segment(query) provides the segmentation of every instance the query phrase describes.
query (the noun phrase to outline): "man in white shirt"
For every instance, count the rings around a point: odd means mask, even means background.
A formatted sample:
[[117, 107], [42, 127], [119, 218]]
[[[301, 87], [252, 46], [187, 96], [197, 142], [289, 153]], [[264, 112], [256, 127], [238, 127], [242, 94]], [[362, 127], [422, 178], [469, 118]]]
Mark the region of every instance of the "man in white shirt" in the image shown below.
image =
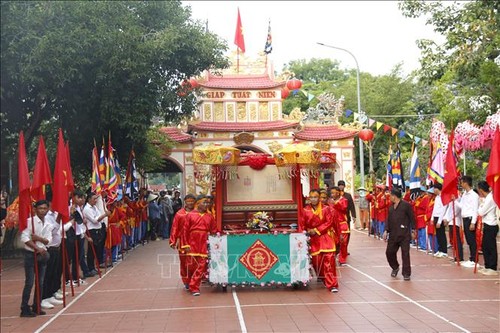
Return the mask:
[[[75, 204], [72, 209], [70, 207], [72, 217], [75, 221], [74, 226], [76, 235], [75, 248], [75, 257], [78, 252], [78, 259], [79, 265], [83, 273], [83, 278], [95, 276], [95, 274], [90, 272], [88, 268], [85, 256], [84, 243], [86, 238], [89, 242], [93, 240], [86, 235], [86, 227], [84, 223], [83, 216], [83, 207], [85, 203], [85, 197], [84, 193], [80, 190], [74, 190], [72, 199]], [[82, 279], [78, 280], [79, 272], [75, 271], [78, 269], [75, 264], [74, 266], [75, 270], [73, 270], [73, 278], [77, 284], [85, 284]], [[90, 246], [88, 251], [91, 251]], [[76, 262], [76, 256], [75, 259]]]
[[[45, 217], [48, 211], [49, 205], [46, 200], [41, 200], [35, 203], [35, 217], [27, 219], [27, 228], [22, 231], [20, 239], [24, 245], [24, 257], [25, 283], [22, 295], [21, 312], [20, 317], [35, 317], [37, 313], [42, 315], [47, 314], [41, 308], [41, 299], [43, 292], [42, 288], [46, 269], [46, 266], [49, 256], [46, 245], [50, 243], [52, 235], [50, 225], [45, 223]], [[28, 305], [35, 278], [35, 265], [37, 265], [38, 271], [38, 282], [35, 286], [35, 294], [32, 306]]]
[[475, 227], [477, 219], [477, 213], [479, 205], [479, 197], [477, 193], [472, 189], [472, 178], [469, 176], [463, 176], [460, 183], [464, 191], [460, 201], [462, 212], [463, 223], [463, 227], [465, 238], [469, 247], [469, 263], [466, 263], [469, 265], [475, 261], [475, 256], [477, 248], [476, 239], [476, 234]]
[[436, 196], [435, 198], [433, 211], [432, 213], [432, 217], [435, 227], [438, 246], [438, 251], [435, 255], [435, 257], [447, 257], [447, 240], [446, 236], [445, 227], [442, 222], [445, 211], [445, 207], [444, 207], [441, 199], [441, 195], [442, 185], [437, 182], [434, 186], [434, 192]]
[[[90, 247], [92, 246], [89, 241], [87, 253], [87, 265], [91, 274], [97, 274], [96, 265], [96, 256], [99, 265], [103, 264], [103, 250], [104, 234], [102, 228], [102, 220], [109, 215], [100, 211], [96, 204], [98, 197], [95, 193], [91, 193], [88, 198], [88, 200], [83, 210], [84, 225], [85, 224], [92, 240], [92, 241], [94, 250]], [[95, 257], [93, 251], [94, 251], [95, 249]]]
[[57, 305], [63, 304], [63, 302], [56, 299], [53, 295], [57, 292], [60, 287], [60, 282], [62, 270], [62, 262], [60, 254], [61, 236], [62, 228], [60, 224], [60, 218], [57, 220], [58, 213], [54, 212], [50, 209], [50, 202], [49, 205], [49, 209], [47, 214], [45, 217], [45, 223], [50, 227], [52, 239], [47, 245], [47, 250], [50, 256], [47, 265], [46, 273], [44, 279], [42, 300], [41, 304], [42, 308], [50, 309]]
[[496, 237], [499, 230], [498, 222], [496, 214], [497, 205], [494, 202], [492, 193], [490, 191], [490, 187], [486, 181], [480, 181], [478, 184], [478, 189], [479, 195], [483, 200], [478, 209], [478, 215], [482, 217], [483, 229], [482, 248], [485, 266], [481, 273], [487, 275], [497, 275], [497, 263], [498, 259]]

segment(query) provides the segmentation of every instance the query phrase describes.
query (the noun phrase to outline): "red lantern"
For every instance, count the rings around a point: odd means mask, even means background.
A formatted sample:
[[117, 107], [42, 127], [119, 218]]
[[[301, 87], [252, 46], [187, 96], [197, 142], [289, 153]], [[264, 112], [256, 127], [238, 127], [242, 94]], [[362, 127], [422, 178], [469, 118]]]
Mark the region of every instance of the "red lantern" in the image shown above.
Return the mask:
[[373, 140], [374, 136], [374, 134], [372, 130], [368, 129], [365, 128], [360, 131], [358, 135], [360, 139], [361, 139], [364, 141], [369, 141]]
[[282, 99], [286, 99], [289, 95], [290, 94], [290, 90], [285, 87], [283, 89], [282, 87], [281, 93], [281, 97]]
[[196, 79], [192, 78], [189, 81], [190, 84], [193, 89], [198, 87], [198, 83]]
[[294, 79], [289, 80], [287, 83], [287, 88], [292, 91], [300, 89], [302, 85], [302, 82], [299, 80], [294, 78]]

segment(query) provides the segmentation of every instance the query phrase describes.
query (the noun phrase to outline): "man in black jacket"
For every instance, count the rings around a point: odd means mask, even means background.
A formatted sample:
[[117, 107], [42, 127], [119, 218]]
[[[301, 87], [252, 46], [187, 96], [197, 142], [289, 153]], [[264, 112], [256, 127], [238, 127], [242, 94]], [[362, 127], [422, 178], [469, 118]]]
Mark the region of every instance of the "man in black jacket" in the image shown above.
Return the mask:
[[400, 189], [393, 189], [391, 192], [390, 198], [392, 205], [390, 206], [385, 230], [383, 234], [384, 241], [387, 241], [386, 256], [388, 263], [392, 269], [391, 276], [396, 277], [399, 271], [399, 263], [397, 259], [397, 252], [401, 247], [402, 263], [402, 272], [405, 281], [409, 281], [411, 275], [410, 252], [410, 243], [411, 239], [415, 239], [415, 219], [412, 205], [401, 199], [402, 195]]

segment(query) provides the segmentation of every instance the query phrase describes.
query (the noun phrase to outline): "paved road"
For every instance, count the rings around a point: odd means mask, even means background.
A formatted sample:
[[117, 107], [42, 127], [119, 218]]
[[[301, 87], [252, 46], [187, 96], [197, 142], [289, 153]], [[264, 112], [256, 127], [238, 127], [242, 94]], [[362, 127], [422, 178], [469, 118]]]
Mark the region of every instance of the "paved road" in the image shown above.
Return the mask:
[[226, 292], [207, 284], [202, 286], [202, 295], [196, 298], [184, 291], [178, 275], [177, 257], [165, 241], [152, 242], [129, 253], [122, 262], [111, 269], [100, 279], [96, 277], [87, 279], [88, 284], [75, 288], [75, 296], [69, 296], [66, 308], [59, 306], [36, 318], [19, 318], [20, 295], [25, 281], [21, 260], [4, 260], [1, 278], [1, 332], [243, 332], [499, 332], [500, 294], [499, 277], [474, 274], [471, 268], [458, 267], [447, 259], [438, 259], [412, 249], [412, 281], [404, 281], [401, 275], [394, 279], [390, 277], [390, 270], [385, 259], [385, 243], [367, 236], [365, 232], [353, 231], [348, 265], [337, 269], [341, 279], [339, 293], [331, 294], [319, 283], [313, 280], [307, 288], [296, 290], [284, 287], [266, 288], [231, 288]]

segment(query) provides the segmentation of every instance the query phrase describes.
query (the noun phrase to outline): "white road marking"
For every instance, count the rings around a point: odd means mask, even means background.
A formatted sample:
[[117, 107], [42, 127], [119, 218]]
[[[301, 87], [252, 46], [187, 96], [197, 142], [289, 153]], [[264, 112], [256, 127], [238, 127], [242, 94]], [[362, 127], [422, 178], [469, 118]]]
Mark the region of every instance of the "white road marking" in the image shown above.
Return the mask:
[[346, 266], [363, 275], [381, 286], [403, 298], [415, 305], [435, 316], [455, 327], [466, 333], [471, 333], [470, 331], [463, 327], [442, 316], [434, 311], [424, 306], [418, 302], [405, 295], [383, 283], [377, 280], [371, 276], [354, 267], [348, 264]]
[[49, 325], [60, 316], [85, 294], [95, 285], [100, 281], [113, 270], [116, 266], [114, 266], [107, 270], [106, 274], [103, 274], [101, 278], [100, 278], [95, 281], [90, 285], [80, 294], [73, 299], [67, 306], [63, 308], [59, 311], [48, 321], [35, 331], [34, 333], [38, 333], [41, 332]]
[[239, 301], [238, 297], [237, 296], [236, 291], [233, 287], [232, 292], [232, 293], [235, 305], [241, 330], [242, 333], [247, 333], [247, 330], [246, 325], [244, 320], [243, 315]]

